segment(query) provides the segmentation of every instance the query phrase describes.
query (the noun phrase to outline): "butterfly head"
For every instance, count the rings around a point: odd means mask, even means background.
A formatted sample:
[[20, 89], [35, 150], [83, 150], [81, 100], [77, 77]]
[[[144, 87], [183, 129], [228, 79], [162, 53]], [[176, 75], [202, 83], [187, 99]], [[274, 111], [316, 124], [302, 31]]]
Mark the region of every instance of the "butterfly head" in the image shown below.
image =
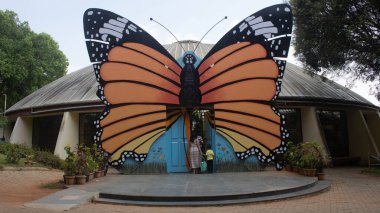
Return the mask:
[[183, 58], [183, 62], [186, 64], [195, 64], [196, 60], [197, 61], [195, 56], [191, 54], [186, 54]]

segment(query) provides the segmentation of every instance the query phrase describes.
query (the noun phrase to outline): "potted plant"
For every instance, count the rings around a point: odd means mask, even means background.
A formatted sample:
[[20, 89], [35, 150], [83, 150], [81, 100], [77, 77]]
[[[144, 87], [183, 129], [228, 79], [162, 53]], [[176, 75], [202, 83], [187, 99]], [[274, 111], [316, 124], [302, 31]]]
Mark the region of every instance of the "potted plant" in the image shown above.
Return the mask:
[[90, 149], [90, 152], [95, 165], [94, 166], [94, 178], [98, 178], [104, 175], [104, 171], [102, 170], [103, 166], [103, 158], [101, 154], [100, 154], [98, 150], [98, 146], [95, 142]]
[[87, 168], [86, 173], [87, 178], [86, 180], [87, 182], [93, 179], [94, 177], [94, 173], [97, 169], [98, 166], [96, 161], [92, 155], [91, 152], [91, 148], [87, 147], [85, 147], [86, 153]]
[[73, 185], [75, 182], [75, 176], [77, 165], [77, 159], [74, 152], [71, 151], [71, 148], [68, 144], [64, 149], [67, 155], [66, 159], [63, 161], [62, 166], [62, 167], [64, 171], [64, 181], [66, 185]]
[[290, 162], [290, 163], [292, 166], [293, 172], [298, 173], [300, 173], [301, 169], [300, 168], [301, 161], [300, 163], [301, 154], [300, 147], [299, 145], [293, 145], [292, 150], [292, 158]]
[[305, 162], [303, 158], [301, 157], [299, 160], [299, 164], [298, 173], [302, 175], [305, 175]]
[[301, 145], [301, 147], [302, 157], [305, 164], [305, 166], [308, 170], [308, 176], [315, 176], [318, 165], [319, 165], [324, 162], [323, 161], [322, 150], [319, 143], [315, 141], [311, 142], [306, 142]]
[[288, 144], [288, 149], [286, 153], [284, 155], [285, 165], [285, 169], [288, 171], [293, 171], [293, 166], [292, 166], [295, 156], [295, 147], [292, 141], [289, 141]]
[[307, 154], [306, 154], [301, 157], [301, 161], [303, 162], [304, 174], [304, 175], [312, 177], [316, 175], [316, 164], [317, 162], [316, 157], [309, 153]]
[[77, 174], [75, 178], [76, 178], [76, 183], [81, 185], [85, 183], [86, 181], [86, 177], [85, 173], [88, 169], [86, 154], [85, 146], [83, 145], [78, 145], [77, 152]]
[[325, 178], [324, 168], [330, 165], [331, 160], [330, 156], [328, 156], [325, 158], [322, 157], [322, 153], [320, 159], [322, 159], [317, 162], [317, 168], [316, 166], [317, 172], [317, 174], [316, 174], [318, 178], [318, 180], [324, 180]]

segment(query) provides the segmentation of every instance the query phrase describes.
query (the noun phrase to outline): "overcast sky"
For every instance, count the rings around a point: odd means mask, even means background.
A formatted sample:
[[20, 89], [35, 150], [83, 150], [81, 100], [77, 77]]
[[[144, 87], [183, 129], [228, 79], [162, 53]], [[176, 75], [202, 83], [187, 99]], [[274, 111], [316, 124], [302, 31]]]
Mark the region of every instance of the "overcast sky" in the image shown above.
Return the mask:
[[[167, 44], [175, 41], [171, 35], [156, 23], [150, 21], [149, 18], [152, 17], [171, 30], [179, 40], [184, 40], [188, 39], [199, 40], [214, 24], [225, 16], [229, 17], [210, 32], [203, 41], [203, 43], [215, 43], [232, 27], [243, 19], [255, 12], [261, 9], [271, 5], [283, 3], [283, 0], [268, 0], [264, 1], [240, 0], [194, 0], [190, 1], [168, 0], [161, 1], [155, 0], [142, 0], [138, 1], [116, 0], [109, 1], [101, 0], [67, 0], [63, 1], [53, 0], [0, 0], [0, 10], [11, 10], [16, 12], [21, 21], [27, 21], [32, 30], [37, 33], [45, 32], [51, 35], [58, 44], [60, 48], [69, 59], [69, 65], [68, 72], [73, 72], [90, 64], [84, 39], [83, 26], [82, 20], [84, 11], [89, 8], [99, 8], [108, 10], [118, 14], [132, 21], [147, 31], [162, 44]], [[365, 84], [359, 84], [352, 89], [377, 105], [379, 104], [374, 97], [368, 95], [369, 91]], [[291, 48], [288, 61], [300, 65], [292, 54], [294, 50]]]

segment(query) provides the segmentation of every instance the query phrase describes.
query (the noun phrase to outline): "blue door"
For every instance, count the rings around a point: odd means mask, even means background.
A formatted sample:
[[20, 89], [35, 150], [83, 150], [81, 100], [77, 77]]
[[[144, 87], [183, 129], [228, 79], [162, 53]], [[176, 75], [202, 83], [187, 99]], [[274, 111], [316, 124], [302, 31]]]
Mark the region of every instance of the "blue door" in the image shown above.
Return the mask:
[[167, 169], [169, 173], [182, 172], [187, 172], [188, 170], [186, 164], [186, 157], [187, 143], [185, 130], [184, 128], [183, 117], [181, 116], [172, 126], [168, 131], [166, 134], [168, 144], [167, 149], [167, 157], [168, 155], [167, 164]]

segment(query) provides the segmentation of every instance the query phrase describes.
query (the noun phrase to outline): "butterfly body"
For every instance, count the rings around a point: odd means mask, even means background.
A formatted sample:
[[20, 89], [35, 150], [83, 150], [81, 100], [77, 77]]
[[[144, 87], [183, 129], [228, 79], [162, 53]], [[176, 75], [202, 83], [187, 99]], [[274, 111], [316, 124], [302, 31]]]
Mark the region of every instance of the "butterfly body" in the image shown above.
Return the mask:
[[199, 88], [199, 75], [197, 71], [194, 66], [196, 62], [196, 58], [194, 55], [190, 54], [186, 54], [183, 58], [184, 66], [182, 69], [180, 76], [181, 82], [181, 89], [179, 98], [180, 106], [185, 108], [190, 109], [201, 106], [201, 94]]

